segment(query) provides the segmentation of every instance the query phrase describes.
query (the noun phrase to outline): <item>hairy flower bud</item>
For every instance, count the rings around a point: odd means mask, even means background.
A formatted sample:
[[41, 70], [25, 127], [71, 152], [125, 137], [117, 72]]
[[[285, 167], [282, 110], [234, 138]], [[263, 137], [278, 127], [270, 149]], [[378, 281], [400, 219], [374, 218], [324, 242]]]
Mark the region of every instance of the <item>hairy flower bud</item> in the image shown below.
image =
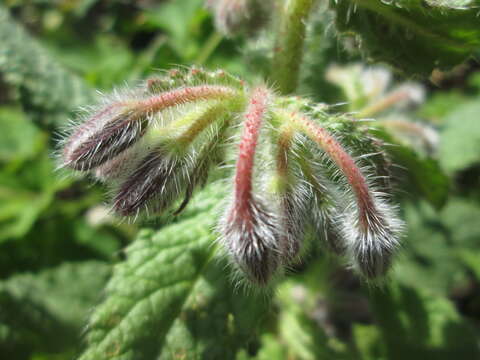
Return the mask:
[[[104, 106], [75, 128], [63, 146], [62, 164], [91, 174], [113, 188], [113, 209], [122, 216], [163, 212], [179, 201], [176, 215], [186, 206], [195, 189], [206, 184], [212, 166], [229, 163], [225, 158], [235, 130], [241, 125], [242, 130], [236, 156], [232, 198], [219, 222], [220, 241], [236, 266], [254, 283], [264, 287], [286, 267], [299, 260], [306, 231], [313, 228], [326, 242], [329, 249], [342, 256], [346, 256], [355, 269], [368, 278], [383, 276], [390, 266], [392, 257], [398, 246], [402, 225], [395, 210], [378, 190], [389, 192], [390, 186], [375, 187], [371, 177], [389, 177], [388, 162], [384, 155], [383, 146], [347, 117], [341, 118], [327, 115], [325, 106], [314, 106], [305, 99], [277, 96], [264, 85], [250, 89], [240, 80], [221, 71], [211, 72], [196, 68], [167, 71], [163, 76], [148, 80], [140, 90], [105, 101]], [[355, 159], [338, 140], [338, 134], [346, 135], [342, 140], [358, 155]], [[325, 121], [326, 127], [320, 126], [319, 121]]]
[[199, 85], [170, 90], [145, 98], [113, 102], [95, 113], [89, 118], [73, 130], [63, 149], [62, 164], [77, 170], [87, 171], [98, 166], [111, 159], [138, 141], [144, 134], [153, 115], [166, 109], [197, 101], [208, 100], [230, 99], [235, 97], [236, 91], [229, 87], [218, 85]]
[[392, 257], [398, 247], [399, 239], [403, 226], [402, 222], [398, 220], [391, 206], [383, 200], [377, 198], [370, 208], [366, 209], [357, 209], [346, 213], [343, 225], [342, 232], [346, 242], [347, 247], [347, 251], [352, 259], [353, 266], [366, 277], [372, 279], [385, 275], [391, 264]]
[[[113, 200], [113, 208], [120, 214], [126, 216], [136, 215], [143, 209], [148, 209], [148, 205], [152, 204], [154, 207], [151, 211], [159, 212], [171, 205], [174, 200], [178, 197], [178, 189], [185, 180], [186, 174], [180, 160], [173, 157], [168, 152], [163, 146], [158, 146], [143, 158], [131, 175], [120, 185]], [[155, 198], [155, 202], [150, 201]]]
[[145, 150], [143, 146], [133, 145], [135, 146], [130, 147], [111, 159], [96, 167], [92, 172], [95, 178], [103, 182], [113, 181], [117, 181], [123, 178], [132, 172], [140, 160], [142, 154]]
[[244, 115], [245, 121], [242, 136], [239, 147], [239, 151], [234, 180], [234, 197], [232, 203], [228, 208], [220, 223], [219, 230], [222, 235], [222, 241], [236, 263], [249, 277], [253, 281], [264, 286], [277, 270], [280, 261], [279, 222], [277, 217], [253, 192], [253, 176], [255, 157], [258, 141], [263, 123], [267, 114], [270, 94], [265, 87], [258, 87], [252, 91], [248, 106]]
[[343, 224], [344, 228], [343, 232], [348, 253], [351, 257], [353, 262], [363, 275], [370, 278], [382, 276], [389, 269], [391, 255], [398, 245], [402, 226], [402, 222], [395, 216], [394, 211], [386, 202], [381, 200], [369, 185], [366, 178], [353, 159], [335, 138], [323, 128], [304, 116], [292, 114], [293, 119], [305, 133], [309, 137], [318, 144], [323, 151], [327, 154], [334, 164], [343, 175], [347, 182], [354, 198], [354, 204], [350, 205], [353, 211], [344, 211], [347, 215]]
[[148, 125], [148, 113], [138, 102], [128, 103], [119, 103], [112, 104], [97, 112], [72, 132], [69, 139], [65, 145], [62, 156], [63, 165], [79, 170], [86, 171], [98, 166], [111, 159], [129, 147], [140, 139], [144, 134]]
[[239, 208], [236, 203], [233, 203], [224, 216], [220, 223], [219, 229], [222, 235], [222, 239], [228, 252], [232, 257], [238, 267], [246, 273], [250, 280], [260, 285], [266, 285], [273, 275], [276, 273], [281, 262], [281, 254], [279, 246], [278, 220], [275, 215], [268, 211], [265, 204], [258, 200], [251, 199], [246, 208], [242, 207]]
[[345, 244], [339, 232], [339, 223], [342, 216], [336, 199], [341, 199], [341, 194], [335, 190], [333, 184], [329, 181], [325, 175], [325, 171], [318, 163], [314, 161], [312, 152], [316, 154], [316, 149], [310, 149], [305, 145], [298, 153], [297, 160], [300, 164], [300, 171], [307, 186], [305, 191], [310, 199], [310, 205], [313, 211], [308, 212], [308, 216], [312, 221], [314, 229], [319, 237], [325, 241], [328, 249], [341, 256], [345, 254]]
[[114, 210], [126, 216], [135, 215], [145, 208], [155, 212], [161, 212], [170, 207], [181, 194], [185, 192], [185, 199], [177, 213], [185, 207], [193, 192], [194, 188], [205, 183], [212, 165], [219, 162], [219, 146], [224, 140], [225, 132], [231, 117], [226, 111], [230, 103], [214, 103], [209, 105], [192, 110], [185, 115], [169, 125], [167, 132], [163, 127], [158, 135], [153, 129], [147, 136], [151, 141], [141, 145], [146, 148], [147, 155], [133, 166], [132, 170], [116, 190], [114, 201]]
[[281, 225], [281, 250], [284, 263], [288, 264], [298, 255], [302, 247], [305, 230], [307, 223], [307, 214], [309, 202], [309, 194], [306, 187], [306, 183], [301, 179], [299, 169], [296, 153], [296, 148], [298, 141], [294, 135], [293, 128], [287, 125], [279, 130], [275, 140], [277, 145], [276, 158], [276, 167], [274, 177], [276, 185], [272, 202], [279, 203], [277, 204]]

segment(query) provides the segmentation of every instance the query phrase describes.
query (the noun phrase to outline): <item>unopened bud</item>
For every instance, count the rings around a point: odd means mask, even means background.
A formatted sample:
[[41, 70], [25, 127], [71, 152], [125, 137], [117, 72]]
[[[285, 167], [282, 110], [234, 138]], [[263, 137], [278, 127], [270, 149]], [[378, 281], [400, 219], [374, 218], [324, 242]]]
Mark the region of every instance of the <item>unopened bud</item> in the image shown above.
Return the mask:
[[[176, 184], [183, 183], [185, 174], [182, 170], [182, 166], [168, 153], [164, 147], [160, 146], [151, 151], [148, 155], [144, 157], [133, 172], [119, 187], [113, 200], [113, 208], [120, 214], [126, 216], [130, 216], [138, 214], [142, 209], [148, 209], [150, 204], [154, 208], [149, 210], [156, 212], [163, 210], [172, 204], [178, 195]], [[152, 203], [152, 199], [157, 200]]]
[[220, 222], [219, 230], [222, 236], [222, 241], [228, 252], [240, 269], [248, 276], [250, 280], [260, 285], [266, 285], [276, 272], [281, 262], [281, 253], [279, 248], [280, 242], [280, 237], [277, 230], [279, 225], [278, 221], [272, 213], [270, 213], [260, 201], [252, 199], [246, 208], [233, 203]]
[[351, 257], [354, 267], [364, 276], [371, 279], [377, 278], [385, 275], [391, 265], [392, 256], [397, 249], [403, 226], [402, 222], [398, 219], [390, 205], [384, 201], [379, 199], [375, 199], [371, 206], [364, 210], [358, 209], [352, 213], [346, 211], [345, 220], [343, 226], [343, 235], [345, 239], [347, 247], [347, 251]]
[[86, 171], [96, 167], [102, 164], [116, 156], [139, 140], [144, 134], [148, 125], [148, 114], [139, 103], [115, 103], [97, 112], [74, 130], [64, 148], [62, 160], [64, 165], [77, 170]]

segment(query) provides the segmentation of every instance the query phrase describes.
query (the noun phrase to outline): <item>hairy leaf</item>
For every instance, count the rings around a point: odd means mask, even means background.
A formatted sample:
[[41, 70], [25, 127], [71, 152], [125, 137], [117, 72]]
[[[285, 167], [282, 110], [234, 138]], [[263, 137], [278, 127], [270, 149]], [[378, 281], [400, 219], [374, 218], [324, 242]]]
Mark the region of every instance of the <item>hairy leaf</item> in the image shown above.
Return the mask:
[[[241, 291], [236, 293], [230, 278], [226, 264], [215, 256], [216, 248], [213, 243], [215, 236], [212, 230], [216, 217], [216, 208], [203, 193], [193, 201], [188, 214], [193, 216], [164, 227], [161, 231], [144, 230], [127, 250], [127, 260], [115, 267], [114, 274], [106, 289], [106, 299], [95, 311], [90, 321], [87, 337], [87, 347], [81, 358], [82, 360], [103, 358], [120, 359], [175, 359], [179, 358], [198, 359], [210, 358], [214, 359], [231, 358], [255, 333], [255, 326], [265, 313], [266, 299], [252, 294], [246, 295]], [[223, 194], [217, 187], [213, 196], [218, 199]], [[212, 188], [205, 193], [212, 196]], [[199, 209], [204, 211], [194, 216]]]
[[340, 0], [331, 2], [337, 13], [337, 25], [340, 32], [347, 34], [358, 34], [360, 38], [360, 44], [367, 55], [376, 61], [384, 61], [403, 71], [409, 75], [416, 74], [429, 75], [434, 68], [449, 68], [463, 61], [477, 51], [480, 47], [480, 21], [478, 17], [478, 8], [479, 2], [475, 0], [465, 1], [457, 0], [447, 1], [425, 0]]
[[0, 75], [7, 84], [14, 87], [21, 104], [32, 117], [43, 124], [53, 125], [57, 126], [65, 123], [66, 115], [79, 107], [92, 102], [94, 92], [79, 78], [69, 72], [58, 62], [54, 59], [12, 19], [5, 7], [0, 6], [0, 41], [2, 45], [0, 49]]
[[16, 275], [0, 283], [0, 353], [6, 357], [18, 359], [29, 358], [29, 354], [33, 351], [57, 352], [69, 347], [75, 346], [89, 308], [99, 299], [100, 291], [106, 281], [111, 269], [105, 263], [94, 261], [88, 261], [80, 264], [72, 264], [66, 263], [55, 268], [36, 273]]
[[[392, 276], [403, 284], [420, 289], [425, 289], [436, 294], [445, 295], [457, 287], [461, 287], [465, 280], [465, 269], [462, 256], [463, 251], [475, 252], [480, 244], [480, 230], [478, 223], [480, 212], [475, 203], [456, 198], [452, 198], [440, 212], [435, 211], [425, 203], [421, 203], [414, 206], [410, 204], [404, 207], [405, 219], [408, 226], [402, 254], [399, 258], [394, 270]], [[471, 264], [466, 264], [468, 268]]]
[[297, 284], [286, 282], [279, 289], [279, 298], [281, 302], [281, 312], [279, 318], [279, 331], [282, 343], [286, 345], [288, 349], [289, 358], [296, 358], [305, 360], [336, 359], [346, 359], [350, 357], [343, 345], [339, 342], [330, 341], [318, 322], [315, 321], [313, 313], [321, 311], [316, 301], [315, 294], [299, 283]]
[[441, 133], [441, 137], [440, 160], [445, 169], [452, 172], [461, 170], [478, 163], [480, 160], [480, 124], [478, 120], [478, 116], [480, 109], [480, 104], [478, 99], [459, 106], [446, 117], [443, 129]]
[[435, 207], [440, 208], [444, 206], [448, 197], [450, 186], [450, 180], [441, 168], [438, 160], [432, 157], [420, 154], [409, 147], [402, 144], [389, 134], [384, 131], [376, 128], [373, 132], [377, 137], [391, 145], [386, 148], [391, 157], [394, 164], [399, 165], [404, 169], [403, 173], [409, 181], [410, 191], [418, 193]]
[[370, 294], [372, 302], [372, 308], [379, 327], [381, 336], [386, 346], [386, 353], [384, 357], [392, 360], [409, 358], [414, 359], [423, 359], [427, 358], [444, 359], [458, 358], [473, 359], [480, 355], [473, 329], [464, 323], [452, 304], [447, 300], [441, 297], [436, 297], [424, 291], [417, 291], [409, 287], [392, 284], [387, 287], [380, 289], [371, 289]]

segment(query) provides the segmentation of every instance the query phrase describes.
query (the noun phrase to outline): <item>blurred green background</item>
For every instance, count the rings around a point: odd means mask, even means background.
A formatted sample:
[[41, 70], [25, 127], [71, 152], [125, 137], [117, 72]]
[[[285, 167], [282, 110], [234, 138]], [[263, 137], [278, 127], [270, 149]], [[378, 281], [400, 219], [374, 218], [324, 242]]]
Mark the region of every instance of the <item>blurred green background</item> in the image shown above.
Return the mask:
[[[126, 82], [134, 83], [160, 69], [196, 64], [210, 68], [222, 68], [251, 81], [263, 77], [266, 61], [261, 39], [251, 42], [241, 36], [226, 38], [215, 32], [211, 16], [204, 8], [201, 0], [160, 1], [156, 0], [3, 0], [0, 10], [0, 357], [4, 359], [71, 359], [81, 346], [81, 333], [91, 308], [99, 301], [112, 264], [123, 259], [122, 250], [135, 236], [142, 224], [121, 222], [109, 215], [105, 188], [56, 170], [55, 151], [61, 129], [78, 107], [92, 102], [96, 90], [107, 92]], [[434, 80], [421, 83], [426, 99], [416, 106], [401, 110], [402, 115], [432, 128], [441, 143], [433, 156], [422, 149], [413, 153], [400, 149], [398, 155], [409, 168], [399, 171], [397, 184], [402, 215], [407, 222], [407, 236], [391, 275], [382, 287], [369, 286], [328, 256], [315, 252], [282, 283], [274, 296], [272, 323], [251, 331], [255, 334], [247, 346], [234, 355], [241, 359], [406, 359], [480, 359], [480, 121], [480, 66], [472, 61], [448, 73], [435, 73]], [[342, 88], [326, 81], [324, 69], [334, 63], [344, 66], [362, 61], [358, 55], [346, 53], [334, 38], [317, 43], [313, 35], [323, 33], [325, 20], [320, 18], [311, 32], [307, 64], [300, 91], [319, 101], [339, 102], [353, 100], [342, 94]], [[406, 80], [393, 75], [392, 87]], [[153, 220], [146, 225], [161, 227], [160, 221]]]

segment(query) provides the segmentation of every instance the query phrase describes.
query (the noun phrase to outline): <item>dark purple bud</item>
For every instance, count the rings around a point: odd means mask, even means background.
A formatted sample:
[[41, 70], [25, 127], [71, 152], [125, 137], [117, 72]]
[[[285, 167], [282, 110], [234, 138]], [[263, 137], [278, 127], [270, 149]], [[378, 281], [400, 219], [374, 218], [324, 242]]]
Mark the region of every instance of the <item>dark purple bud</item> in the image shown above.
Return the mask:
[[141, 107], [128, 106], [121, 104], [114, 104], [98, 112], [78, 127], [70, 136], [63, 150], [63, 164], [77, 170], [84, 171], [90, 170], [110, 160], [135, 143], [144, 135], [148, 125], [148, 117], [146, 112], [140, 109]]

